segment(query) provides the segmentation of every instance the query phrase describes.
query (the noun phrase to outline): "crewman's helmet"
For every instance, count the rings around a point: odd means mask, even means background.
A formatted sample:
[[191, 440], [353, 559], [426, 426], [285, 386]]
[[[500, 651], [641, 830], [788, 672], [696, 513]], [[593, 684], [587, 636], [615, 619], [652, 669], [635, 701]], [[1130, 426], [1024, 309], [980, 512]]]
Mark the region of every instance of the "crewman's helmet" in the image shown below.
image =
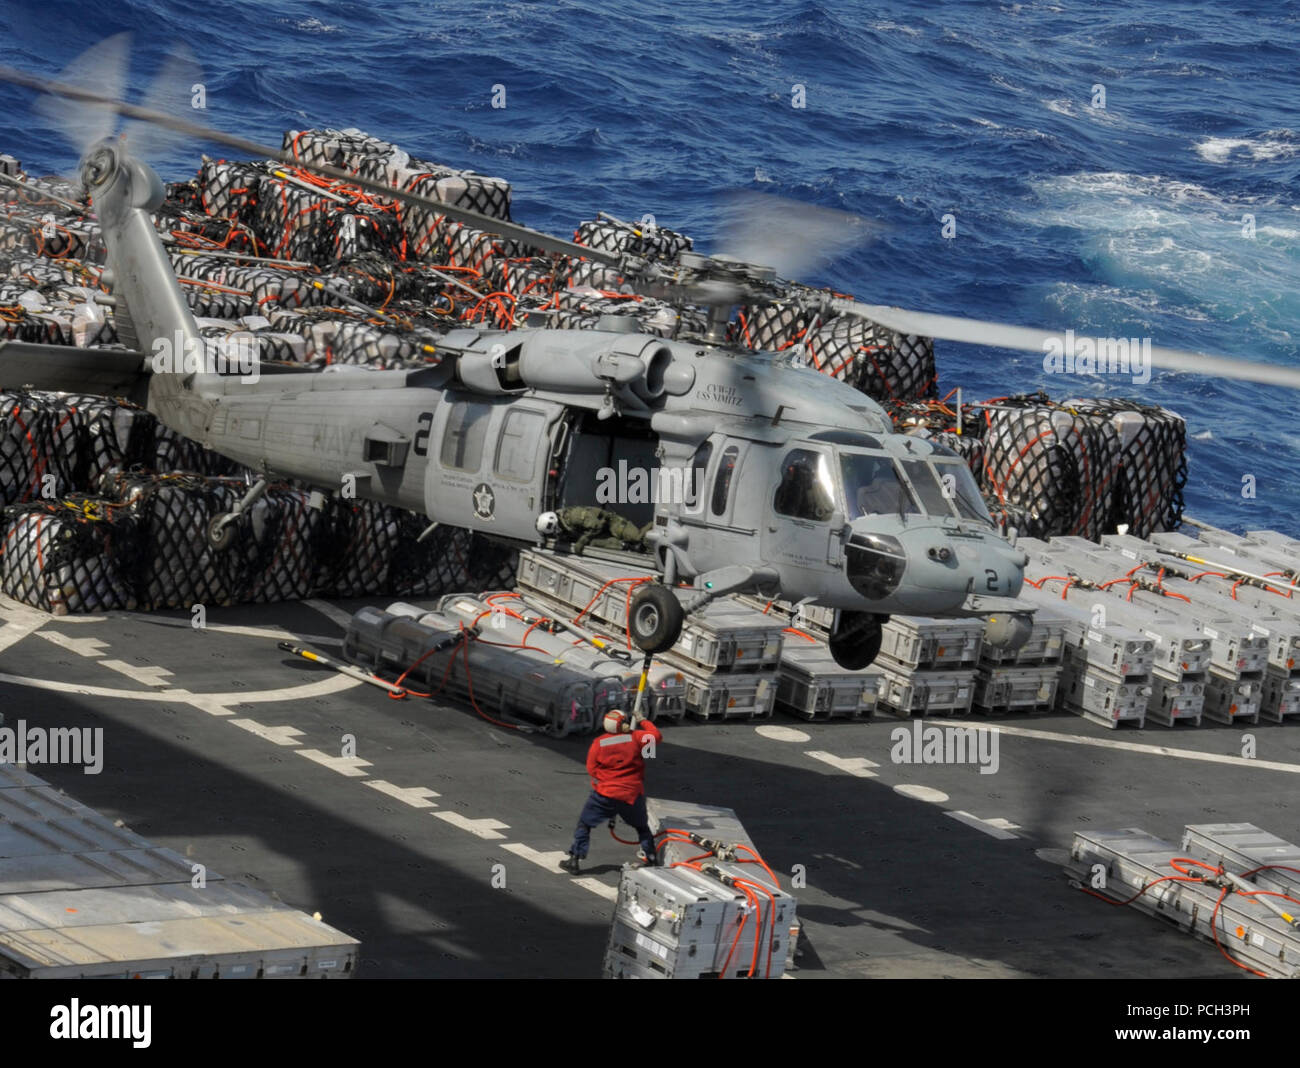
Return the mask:
[[606, 733], [615, 734], [626, 733], [630, 731], [631, 727], [629, 718], [626, 713], [620, 710], [611, 710], [604, 715], [603, 726]]
[[539, 515], [536, 520], [536, 528], [538, 533], [546, 537], [551, 537], [558, 533], [560, 529], [560, 522], [557, 513], [553, 511], [547, 511]]

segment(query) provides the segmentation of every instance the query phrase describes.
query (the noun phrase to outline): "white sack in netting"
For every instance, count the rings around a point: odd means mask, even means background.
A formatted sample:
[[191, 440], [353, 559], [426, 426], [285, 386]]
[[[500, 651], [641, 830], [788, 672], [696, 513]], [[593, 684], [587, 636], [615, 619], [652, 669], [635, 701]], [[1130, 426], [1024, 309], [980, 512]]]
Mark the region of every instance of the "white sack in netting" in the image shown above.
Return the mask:
[[90, 520], [69, 512], [61, 513], [43, 509], [25, 511], [7, 518], [0, 561], [0, 588], [8, 596], [31, 607], [57, 614], [139, 609], [130, 575], [123, 571], [113, 551], [116, 538], [130, 539], [129, 525]]
[[937, 396], [937, 376], [931, 339], [898, 333], [856, 315], [839, 315], [812, 328], [806, 336], [806, 347], [809, 363], [821, 372], [844, 381], [880, 402], [918, 400]]
[[780, 300], [741, 308], [734, 326], [736, 341], [754, 351], [782, 351], [803, 338], [816, 317], [816, 312], [799, 300]]
[[79, 427], [72, 408], [55, 395], [44, 393], [0, 393], [0, 503], [7, 504], [57, 497], [74, 489], [76, 460], [79, 453]]
[[1150, 533], [1176, 529], [1181, 520], [1187, 471], [1186, 456], [1186, 426], [1182, 417], [1166, 409], [1126, 399], [1095, 398], [1065, 401], [1065, 405], [1083, 413], [1115, 436], [1118, 447], [1118, 472], [1112, 495], [1112, 524], [1127, 524], [1130, 534], [1146, 538]]
[[659, 227], [647, 218], [634, 225], [623, 226], [603, 220], [581, 222], [573, 238], [577, 243], [595, 249], [617, 253], [628, 253], [663, 262], [674, 262], [681, 252], [693, 249], [692, 239], [674, 231]]
[[1112, 529], [1112, 495], [1116, 479], [1119, 450], [1114, 434], [1097, 426], [1093, 420], [1058, 407], [1030, 402], [1024, 405], [1006, 402], [990, 406], [988, 430], [984, 434], [986, 484], [994, 500], [1026, 510], [1020, 532], [1029, 536], [1078, 535], [1095, 540]]

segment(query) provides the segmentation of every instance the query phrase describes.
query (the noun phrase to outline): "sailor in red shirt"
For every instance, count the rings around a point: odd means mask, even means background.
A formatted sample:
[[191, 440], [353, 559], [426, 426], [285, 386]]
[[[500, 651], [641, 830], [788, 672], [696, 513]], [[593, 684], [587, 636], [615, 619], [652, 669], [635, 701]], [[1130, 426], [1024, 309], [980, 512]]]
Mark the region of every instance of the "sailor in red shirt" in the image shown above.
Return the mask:
[[612, 710], [603, 718], [604, 733], [592, 743], [586, 760], [593, 787], [580, 816], [572, 845], [560, 867], [572, 874], [578, 874], [580, 861], [587, 856], [591, 829], [618, 816], [635, 829], [640, 842], [642, 860], [648, 864], [655, 864], [656, 850], [647, 815], [644, 793], [645, 759], [663, 739], [660, 732], [649, 719], [632, 717], [620, 710]]

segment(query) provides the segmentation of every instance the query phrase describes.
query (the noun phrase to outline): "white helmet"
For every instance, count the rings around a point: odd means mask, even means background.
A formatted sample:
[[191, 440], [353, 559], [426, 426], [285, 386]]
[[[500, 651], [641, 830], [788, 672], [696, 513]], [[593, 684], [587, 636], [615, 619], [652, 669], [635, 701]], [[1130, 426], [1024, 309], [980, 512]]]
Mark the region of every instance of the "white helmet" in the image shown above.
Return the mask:
[[559, 532], [560, 528], [560, 524], [558, 514], [553, 511], [547, 511], [538, 516], [536, 522], [537, 532], [545, 537], [553, 536]]
[[630, 732], [631, 728], [630, 720], [626, 713], [620, 710], [611, 710], [605, 714], [603, 721], [603, 727], [606, 733], [617, 734]]

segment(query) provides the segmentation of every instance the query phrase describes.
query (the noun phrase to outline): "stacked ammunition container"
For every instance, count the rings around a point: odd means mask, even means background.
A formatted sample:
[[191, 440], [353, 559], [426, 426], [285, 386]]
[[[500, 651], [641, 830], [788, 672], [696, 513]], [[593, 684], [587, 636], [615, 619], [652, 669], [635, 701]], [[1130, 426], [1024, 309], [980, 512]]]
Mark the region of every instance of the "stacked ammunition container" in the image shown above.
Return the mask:
[[[722, 599], [688, 616], [676, 646], [656, 659], [681, 675], [685, 684], [686, 712], [703, 720], [768, 718], [773, 712], [777, 687], [777, 669], [781, 657], [784, 624], [732, 599]], [[650, 576], [627, 576], [627, 567], [592, 558], [558, 557], [525, 550], [520, 556], [517, 590], [532, 602], [555, 611], [557, 618], [571, 618], [606, 635], [613, 645], [631, 648], [626, 636], [628, 606], [635, 586]]]

